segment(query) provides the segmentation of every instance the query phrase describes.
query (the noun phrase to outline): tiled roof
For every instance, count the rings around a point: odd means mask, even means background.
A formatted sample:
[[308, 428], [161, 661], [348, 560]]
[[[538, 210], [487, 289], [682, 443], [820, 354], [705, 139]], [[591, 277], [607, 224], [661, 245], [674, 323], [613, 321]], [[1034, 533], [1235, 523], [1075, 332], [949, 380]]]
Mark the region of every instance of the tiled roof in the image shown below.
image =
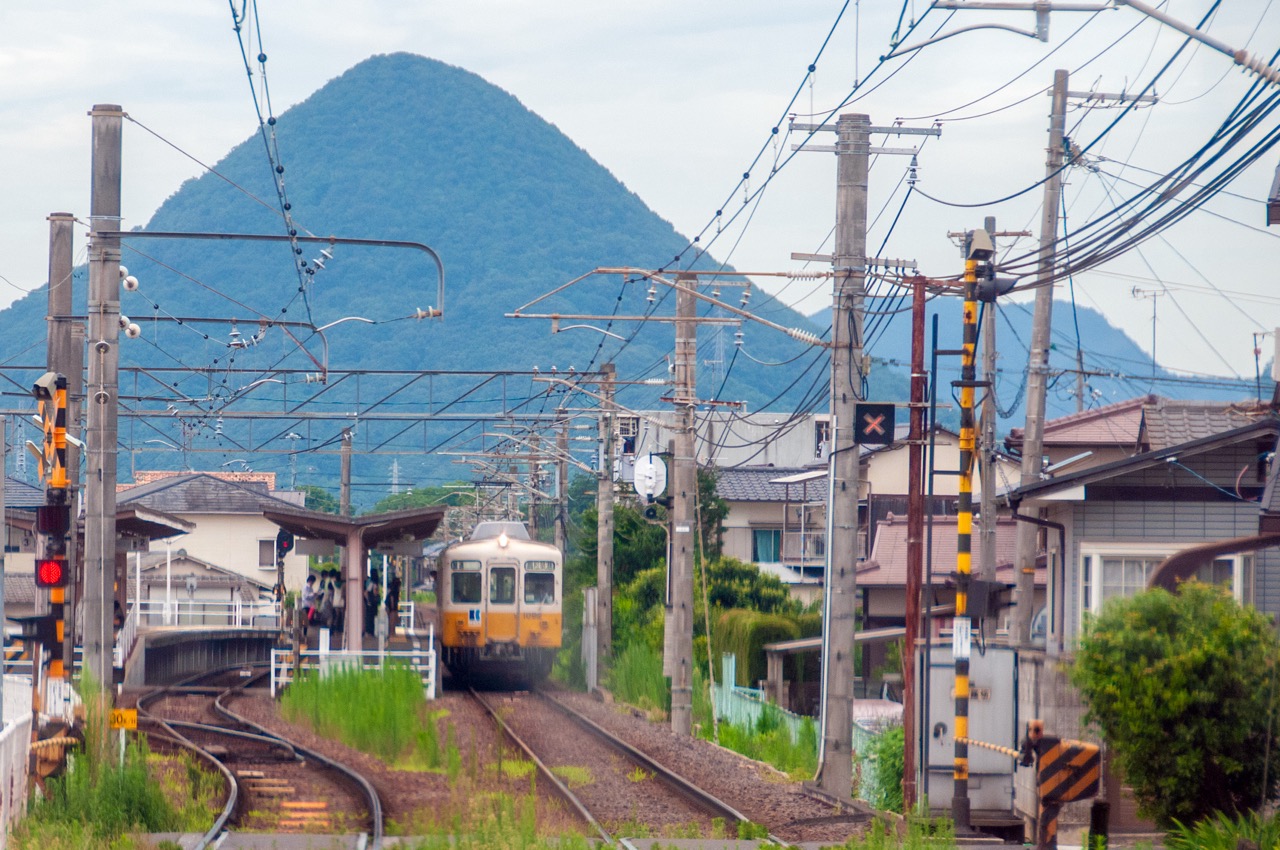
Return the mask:
[[264, 508], [297, 507], [291, 503], [248, 485], [225, 481], [206, 473], [194, 473], [173, 476], [133, 487], [118, 493], [118, 505], [136, 504], [177, 515], [194, 513], [235, 514], [260, 514]]
[[6, 605], [23, 606], [35, 605], [37, 594], [34, 576], [30, 573], [5, 573], [3, 587], [4, 597]]
[[31, 508], [45, 504], [45, 495], [42, 489], [10, 477], [6, 477], [4, 483], [4, 502], [6, 508]]
[[[878, 522], [871, 559], [858, 566], [856, 582], [861, 586], [905, 587], [907, 572], [907, 523], [905, 517], [891, 515], [888, 519]], [[937, 584], [947, 580], [950, 574], [956, 572], [957, 536], [957, 521], [955, 516], [935, 516], [932, 528], [933, 582]], [[996, 538], [996, 580], [1009, 583], [1014, 583], [1013, 565], [1015, 554], [1017, 521], [1008, 517], [1001, 517], [997, 519]], [[975, 570], [980, 548], [978, 529], [975, 522], [972, 540]], [[1045, 582], [1045, 570], [1037, 566], [1035, 583], [1042, 586]], [[927, 535], [930, 529], [926, 520], [925, 530]], [[927, 576], [922, 572], [922, 581]]]
[[1255, 403], [1238, 404], [1215, 402], [1160, 399], [1156, 403], [1145, 406], [1143, 412], [1144, 441], [1152, 451], [1156, 451], [1236, 429], [1248, 425], [1262, 417], [1273, 415], [1268, 408], [1260, 407]]
[[[814, 471], [814, 469], [798, 467], [748, 467], [722, 468], [717, 471], [717, 493], [728, 502], [783, 502], [787, 500], [787, 485], [772, 483], [777, 479], [802, 473]], [[804, 485], [794, 484], [790, 485], [790, 501], [802, 499]], [[811, 496], [816, 487], [811, 482], [808, 486]], [[817, 489], [825, 490], [825, 485], [819, 485]]]
[[[1117, 445], [1132, 448], [1137, 446], [1144, 406], [1164, 400], [1154, 395], [1146, 395], [1046, 421], [1044, 427], [1043, 440], [1046, 445], [1061, 444], [1100, 444]], [[1015, 428], [1010, 430], [1009, 443], [1019, 446], [1023, 440], [1025, 428]]]

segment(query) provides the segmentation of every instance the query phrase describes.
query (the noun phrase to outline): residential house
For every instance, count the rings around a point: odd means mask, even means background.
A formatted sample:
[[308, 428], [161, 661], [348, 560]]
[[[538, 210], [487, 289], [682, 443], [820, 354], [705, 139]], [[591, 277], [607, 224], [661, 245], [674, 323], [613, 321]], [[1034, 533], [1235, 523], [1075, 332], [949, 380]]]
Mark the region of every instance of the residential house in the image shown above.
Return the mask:
[[[297, 508], [303, 504], [303, 493], [273, 490], [274, 476], [270, 473], [235, 473], [223, 474], [198, 472], [170, 474], [121, 490], [116, 498], [119, 506], [140, 505], [168, 512], [194, 523], [195, 529], [182, 537], [182, 549], [195, 558], [245, 577], [255, 584], [266, 582], [270, 587], [276, 584], [276, 541], [279, 527], [263, 516], [264, 509]], [[300, 590], [305, 580], [308, 560], [295, 549], [284, 557], [284, 576], [286, 589]]]
[[[1043, 718], [1052, 735], [1085, 738], [1092, 734], [1081, 725], [1083, 709], [1078, 695], [1066, 679], [1065, 669], [1087, 613], [1097, 612], [1108, 598], [1131, 595], [1145, 588], [1162, 563], [1183, 551], [1195, 556], [1181, 573], [1228, 584], [1238, 600], [1270, 613], [1280, 611], [1280, 556], [1275, 536], [1260, 536], [1268, 519], [1261, 507], [1280, 424], [1274, 410], [1247, 406], [1144, 402], [1134, 454], [1094, 466], [1077, 469], [1014, 490], [1009, 496], [1020, 513], [1037, 516], [1050, 532], [1043, 539], [1048, 563], [1045, 641], [1043, 649], [1022, 650], [1018, 656], [1019, 716]], [[1131, 802], [1124, 796], [1114, 771], [1107, 771], [1107, 792], [1115, 829], [1140, 827]], [[1015, 806], [1026, 817], [1036, 808], [1031, 780], [1019, 778]], [[1063, 817], [1085, 818], [1080, 810]]]
[[172, 625], [190, 626], [195, 625], [240, 623], [249, 626], [259, 623], [274, 625], [273, 597], [274, 573], [267, 579], [251, 576], [208, 562], [187, 552], [184, 538], [184, 548], [173, 549], [171, 545], [154, 551], [133, 553], [128, 562], [129, 598], [140, 600], [142, 608], [141, 624], [149, 626]]
[[[793, 594], [807, 602], [819, 597], [825, 564], [826, 508], [828, 497], [827, 466], [823, 464], [798, 467], [745, 466], [716, 468], [717, 492], [730, 506], [723, 524], [723, 553], [753, 563], [792, 586]], [[909, 458], [905, 426], [898, 426], [895, 444], [860, 447], [860, 519], [859, 558], [866, 558], [874, 542], [879, 521], [890, 515], [906, 515], [907, 505]], [[926, 511], [954, 516], [958, 490], [959, 436], [944, 428], [934, 429], [935, 468], [944, 472], [933, 476], [933, 494], [926, 502]], [[1012, 460], [997, 454], [997, 482], [1016, 480], [1017, 472]], [[974, 480], [975, 508], [981, 498], [980, 481]]]
[[[1145, 395], [1047, 421], [1043, 430], [1043, 462], [1047, 470], [1076, 470], [1105, 464], [1141, 453], [1160, 449], [1198, 438], [1220, 433], [1248, 424], [1256, 418], [1257, 405], [1251, 402], [1238, 404], [1170, 399], [1155, 395]], [[1013, 428], [1005, 441], [1006, 447], [1012, 454], [1020, 456], [1024, 439], [1024, 428]]]

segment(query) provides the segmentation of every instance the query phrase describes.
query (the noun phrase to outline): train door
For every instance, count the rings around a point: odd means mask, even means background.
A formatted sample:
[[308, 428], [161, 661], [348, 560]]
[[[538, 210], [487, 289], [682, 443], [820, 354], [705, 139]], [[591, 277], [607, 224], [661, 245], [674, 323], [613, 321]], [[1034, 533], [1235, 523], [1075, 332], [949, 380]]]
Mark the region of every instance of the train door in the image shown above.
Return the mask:
[[486, 612], [486, 638], [489, 643], [513, 643], [517, 641], [519, 608], [516, 591], [518, 575], [518, 562], [511, 560], [494, 560], [489, 563]]

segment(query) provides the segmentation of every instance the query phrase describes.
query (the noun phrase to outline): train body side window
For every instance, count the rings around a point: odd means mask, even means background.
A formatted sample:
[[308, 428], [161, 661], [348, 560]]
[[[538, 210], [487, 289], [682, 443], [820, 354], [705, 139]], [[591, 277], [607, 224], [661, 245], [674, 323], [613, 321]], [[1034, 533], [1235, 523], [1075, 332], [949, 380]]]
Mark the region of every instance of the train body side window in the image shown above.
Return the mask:
[[489, 601], [493, 604], [513, 604], [515, 600], [515, 581], [516, 569], [509, 567], [491, 568], [489, 582], [490, 596]]
[[455, 560], [450, 562], [451, 600], [455, 603], [467, 603], [472, 604], [482, 602], [482, 590], [481, 563], [476, 560]]
[[550, 604], [555, 602], [555, 578], [553, 574], [547, 573], [527, 573], [525, 577], [524, 598], [525, 603], [532, 604]]

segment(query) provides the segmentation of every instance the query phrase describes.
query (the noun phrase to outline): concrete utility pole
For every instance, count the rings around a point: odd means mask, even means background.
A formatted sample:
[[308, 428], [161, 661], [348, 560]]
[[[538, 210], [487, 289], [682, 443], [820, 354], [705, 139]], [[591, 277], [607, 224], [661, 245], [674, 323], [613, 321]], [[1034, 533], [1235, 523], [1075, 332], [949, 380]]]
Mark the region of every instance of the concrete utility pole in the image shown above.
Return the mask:
[[123, 111], [119, 105], [105, 104], [92, 107], [92, 172], [90, 224], [88, 322], [90, 347], [87, 424], [86, 535], [84, 571], [84, 670], [104, 687], [109, 688], [113, 679], [113, 584], [116, 573], [116, 527], [117, 439], [120, 237], [100, 235], [100, 231], [118, 232], [120, 226], [122, 161], [121, 156]]
[[[1040, 237], [1040, 247], [1033, 315], [1026, 400], [1026, 420], [1022, 453], [1020, 484], [1025, 486], [1039, 481], [1042, 473], [1043, 437], [1053, 294], [1053, 276], [1056, 263], [1056, 238], [1061, 189], [1061, 174], [1064, 158], [1063, 146], [1068, 78], [1068, 71], [1059, 69], [1054, 75], [1045, 186]], [[1038, 528], [1033, 523], [1018, 523], [1015, 556], [1016, 580], [1015, 605], [1015, 635], [1017, 646], [1029, 646], [1034, 603], [1034, 581], [1037, 552]]]
[[[981, 491], [980, 499], [979, 554], [975, 577], [980, 580], [995, 580], [997, 513], [995, 502], [995, 477], [994, 472], [996, 411], [995, 379], [996, 365], [996, 300], [994, 295], [984, 304], [981, 334], [983, 343], [983, 379], [987, 384], [984, 392], [981, 409], [981, 435], [978, 465]], [[984, 221], [984, 228], [994, 241], [996, 234], [996, 218], [988, 215]], [[985, 635], [994, 630], [994, 617], [982, 620], [980, 627]]]
[[602, 378], [599, 383], [599, 392], [603, 399], [598, 418], [599, 462], [597, 482], [597, 579], [596, 602], [597, 654], [598, 662], [607, 666], [611, 658], [612, 612], [612, 588], [614, 521], [613, 445], [614, 423], [613, 400], [615, 368], [611, 362], [601, 365]]
[[846, 800], [852, 793], [852, 714], [856, 612], [856, 564], [858, 556], [859, 458], [854, 439], [855, 404], [863, 399], [864, 366], [862, 301], [864, 297], [870, 120], [865, 114], [844, 114], [837, 121], [837, 208], [834, 263], [836, 278], [833, 305], [831, 376], [831, 432], [828, 566], [824, 590], [825, 623], [822, 664], [824, 691], [818, 784], [827, 794]]
[[345, 517], [351, 515], [351, 473], [352, 451], [352, 432], [350, 428], [344, 428], [341, 433], [340, 488], [340, 515]]
[[557, 438], [557, 494], [555, 530], [555, 545], [563, 553], [567, 548], [568, 483], [569, 423], [567, 419], [561, 423]]
[[[74, 438], [81, 436], [78, 425], [83, 391], [83, 326], [73, 318], [73, 230], [74, 216], [68, 213], [50, 213], [49, 264], [47, 369], [67, 377], [67, 433]], [[69, 484], [67, 498], [71, 510], [72, 522], [67, 544], [67, 558], [71, 579], [65, 591], [65, 610], [75, 612], [77, 600], [83, 595], [83, 572], [76, 568], [79, 561], [79, 537], [76, 526], [76, 492], [79, 482], [79, 449], [69, 440], [67, 447], [67, 479]], [[74, 612], [65, 633], [61, 652], [65, 674], [72, 674], [77, 627]]]
[[674, 438], [673, 476], [670, 545], [673, 598], [671, 608], [673, 619], [672, 688], [671, 729], [678, 734], [688, 735], [692, 733], [693, 619], [693, 570], [695, 535], [695, 501], [697, 484], [695, 451], [696, 363], [696, 276], [681, 274], [676, 279], [675, 403], [677, 410], [677, 425]]

